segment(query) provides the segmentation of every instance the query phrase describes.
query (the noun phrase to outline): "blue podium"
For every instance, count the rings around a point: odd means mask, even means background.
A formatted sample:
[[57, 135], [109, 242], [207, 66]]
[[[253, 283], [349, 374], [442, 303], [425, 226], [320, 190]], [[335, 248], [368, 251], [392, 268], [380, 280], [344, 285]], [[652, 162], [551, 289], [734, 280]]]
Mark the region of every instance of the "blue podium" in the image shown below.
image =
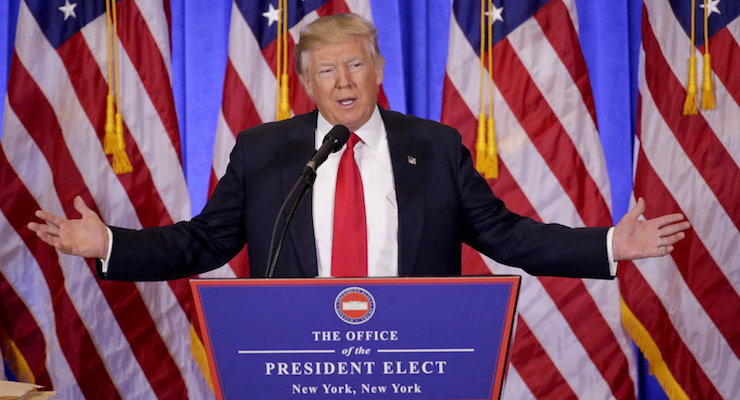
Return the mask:
[[518, 276], [444, 278], [272, 279], [191, 280], [191, 284], [216, 396], [221, 399], [498, 399], [501, 392], [520, 281]]

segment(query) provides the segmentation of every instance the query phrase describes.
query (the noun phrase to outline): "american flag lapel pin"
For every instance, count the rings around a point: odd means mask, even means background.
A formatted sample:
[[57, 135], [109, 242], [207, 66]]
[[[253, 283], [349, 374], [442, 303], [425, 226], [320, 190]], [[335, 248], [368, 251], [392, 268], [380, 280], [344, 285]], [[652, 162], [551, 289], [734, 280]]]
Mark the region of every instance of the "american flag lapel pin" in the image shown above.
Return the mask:
[[407, 158], [408, 164], [412, 165], [416, 165], [417, 163], [417, 161], [415, 157], [411, 156], [407, 156]]

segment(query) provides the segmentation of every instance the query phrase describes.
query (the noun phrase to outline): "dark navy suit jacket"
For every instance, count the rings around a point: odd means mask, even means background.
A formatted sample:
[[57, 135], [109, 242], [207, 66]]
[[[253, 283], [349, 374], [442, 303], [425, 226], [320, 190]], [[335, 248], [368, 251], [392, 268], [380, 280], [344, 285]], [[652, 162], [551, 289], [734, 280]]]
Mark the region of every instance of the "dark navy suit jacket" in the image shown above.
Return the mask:
[[[555, 224], [542, 224], [510, 212], [474, 168], [470, 153], [462, 144], [459, 132], [439, 123], [380, 109], [387, 132], [398, 204], [398, 267], [400, 276], [442, 276], [459, 275], [461, 271], [461, 243], [466, 243], [501, 263], [522, 268], [533, 275], [609, 278], [605, 236], [608, 228], [571, 228]], [[315, 111], [288, 120], [260, 125], [239, 134], [225, 174], [201, 213], [189, 221], [165, 227], [147, 228], [140, 231], [111, 227], [114, 239], [108, 271], [104, 278], [123, 280], [157, 280], [179, 278], [204, 272], [226, 263], [247, 243], [251, 277], [263, 277], [266, 269], [272, 227], [280, 206], [313, 152], [317, 115]], [[285, 242], [275, 276], [288, 277], [312, 277], [318, 274], [312, 215], [312, 197], [310, 191], [297, 210]]]

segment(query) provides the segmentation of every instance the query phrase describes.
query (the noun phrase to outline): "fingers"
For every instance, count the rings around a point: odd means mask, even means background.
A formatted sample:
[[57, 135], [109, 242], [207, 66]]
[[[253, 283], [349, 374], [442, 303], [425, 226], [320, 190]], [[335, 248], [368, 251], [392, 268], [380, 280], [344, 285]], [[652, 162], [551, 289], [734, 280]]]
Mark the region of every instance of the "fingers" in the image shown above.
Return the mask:
[[642, 215], [645, 210], [646, 206], [644, 199], [641, 196], [637, 201], [636, 205], [630, 210], [629, 210], [627, 214], [632, 218], [630, 219], [635, 219]]
[[654, 224], [658, 227], [663, 227], [667, 225], [672, 224], [679, 222], [686, 220], [685, 219], [684, 215], [680, 213], [675, 213], [673, 214], [669, 214], [665, 215], [649, 220], [650, 223]]
[[663, 237], [661, 239], [658, 246], [661, 247], [666, 247], [671, 245], [681, 240], [685, 237], [685, 233], [683, 232], [679, 232], [672, 235]]
[[682, 222], [663, 226], [659, 229], [659, 233], [661, 237], [669, 236], [679, 232], [685, 231], [691, 227], [690, 223], [687, 220]]
[[639, 211], [638, 215], [640, 215], [645, 211], [646, 207], [646, 203], [644, 199], [645, 198], [639, 197], [635, 207], [635, 209]]
[[68, 220], [66, 219], [47, 212], [43, 210], [38, 210], [35, 212], [35, 216], [46, 221], [46, 222], [58, 227]]
[[28, 222], [27, 227], [32, 231], [44, 242], [58, 249], [61, 249], [60, 230], [60, 226], [68, 220], [42, 210], [37, 210], [34, 215], [47, 223]]
[[656, 256], [664, 256], [671, 253], [674, 249], [674, 247], [669, 245], [669, 246], [660, 247], [658, 250], [658, 255]]
[[58, 236], [59, 231], [58, 227], [52, 225], [42, 224], [32, 222], [27, 225], [29, 229], [33, 231], [38, 234], [50, 235], [51, 236]]
[[32, 222], [27, 225], [29, 229], [33, 231], [41, 240], [50, 245], [55, 247], [59, 244], [58, 230], [57, 228], [44, 224], [40, 224]]
[[74, 199], [73, 203], [75, 208], [83, 217], [89, 215], [90, 213], [94, 213], [86, 204], [82, 198], [78, 195]]

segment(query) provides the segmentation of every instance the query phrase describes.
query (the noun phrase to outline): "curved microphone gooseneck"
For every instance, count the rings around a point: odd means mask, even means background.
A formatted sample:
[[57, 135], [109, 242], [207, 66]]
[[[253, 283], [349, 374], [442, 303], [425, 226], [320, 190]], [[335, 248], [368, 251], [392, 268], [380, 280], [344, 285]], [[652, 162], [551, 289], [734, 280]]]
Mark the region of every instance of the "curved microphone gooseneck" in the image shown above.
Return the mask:
[[[270, 244], [270, 255], [265, 277], [272, 278], [274, 274], [285, 237], [287, 233], [287, 229], [299, 204], [307, 192], [312, 186], [316, 177], [316, 169], [327, 159], [329, 154], [336, 152], [341, 149], [348, 140], [350, 135], [349, 129], [343, 125], [335, 125], [324, 138], [321, 147], [315, 152], [307, 163], [298, 179], [291, 189], [288, 195], [282, 204], [280, 208], [273, 227]], [[293, 201], [285, 218], [276, 246], [275, 243], [277, 228], [287, 205], [298, 189], [298, 194]]]

